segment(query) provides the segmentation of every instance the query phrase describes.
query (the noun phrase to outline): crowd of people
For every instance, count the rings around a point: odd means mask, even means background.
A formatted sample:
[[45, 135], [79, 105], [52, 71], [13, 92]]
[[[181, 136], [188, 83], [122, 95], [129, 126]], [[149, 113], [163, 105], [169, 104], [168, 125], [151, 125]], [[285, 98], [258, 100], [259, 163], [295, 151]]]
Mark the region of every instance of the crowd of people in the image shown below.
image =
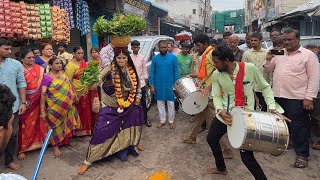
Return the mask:
[[[95, 48], [91, 50], [92, 60], [86, 62], [82, 47], [74, 47], [72, 54], [67, 53], [65, 43], [58, 43], [59, 52], [56, 57], [51, 44], [45, 44], [40, 48], [41, 55], [34, 49], [25, 49], [20, 54], [22, 63], [10, 58], [11, 42], [0, 37], [0, 107], [1, 113], [0, 120], [0, 150], [4, 151], [6, 166], [16, 171], [21, 167], [13, 160], [17, 149], [19, 161], [26, 159], [29, 151], [41, 148], [49, 128], [54, 131], [50, 141], [55, 157], [62, 154], [60, 147], [72, 143], [72, 138], [79, 136], [92, 136], [84, 163], [79, 170], [79, 174], [84, 174], [95, 161], [105, 158], [117, 157], [122, 161], [126, 161], [128, 155], [138, 156], [138, 151], [145, 149], [140, 143], [143, 123], [148, 127], [152, 127], [152, 120], [148, 117], [146, 103], [146, 93], [148, 85], [157, 103], [159, 118], [156, 128], [162, 128], [168, 122], [170, 129], [176, 129], [175, 119], [177, 100], [173, 90], [174, 83], [180, 78], [187, 76], [194, 79], [203, 95], [209, 97], [209, 103], [203, 111], [191, 117], [193, 124], [190, 133], [181, 137], [183, 143], [196, 144], [198, 134], [208, 129], [207, 141], [212, 151], [216, 167], [207, 169], [207, 174], [228, 174], [224, 159], [232, 159], [234, 155], [226, 139], [227, 126], [231, 126], [233, 120], [227, 109], [239, 106], [251, 110], [275, 113], [287, 121], [290, 133], [290, 143], [288, 148], [293, 148], [296, 154], [293, 165], [297, 168], [306, 168], [308, 164], [310, 138], [312, 148], [320, 151], [320, 105], [319, 84], [320, 74], [319, 47], [314, 45], [300, 46], [300, 32], [289, 27], [280, 31], [274, 30], [269, 34], [274, 46], [269, 49], [262, 48], [262, 34], [255, 32], [246, 34], [246, 43], [239, 46], [240, 39], [237, 35], [227, 32], [223, 34], [223, 39], [220, 43], [204, 34], [199, 34], [193, 37], [193, 43], [181, 42], [179, 47], [175, 47], [175, 42], [162, 40], [158, 44], [160, 53], [152, 57], [150, 72], [147, 71], [145, 58], [139, 54], [140, 42], [136, 40], [131, 42], [131, 54], [126, 48], [116, 47], [110, 43], [100, 50]], [[241, 160], [256, 179], [267, 179], [252, 151], [240, 150]], [[88, 85], [81, 84], [80, 79], [83, 71], [91, 61], [95, 61], [99, 62], [99, 82]]]

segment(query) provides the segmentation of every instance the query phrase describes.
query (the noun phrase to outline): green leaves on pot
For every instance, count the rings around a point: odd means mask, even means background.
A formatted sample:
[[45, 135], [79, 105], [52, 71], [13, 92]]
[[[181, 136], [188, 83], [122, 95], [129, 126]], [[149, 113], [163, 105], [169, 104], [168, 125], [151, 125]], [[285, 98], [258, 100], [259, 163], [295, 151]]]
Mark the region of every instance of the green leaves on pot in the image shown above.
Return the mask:
[[110, 21], [106, 20], [103, 16], [99, 17], [93, 26], [93, 31], [99, 36], [111, 35], [120, 36], [130, 36], [138, 32], [143, 31], [146, 27], [146, 22], [144, 18], [139, 16], [131, 15], [115, 14], [111, 20]]
[[88, 86], [93, 84], [99, 81], [99, 64], [101, 64], [97, 61], [90, 61], [89, 65], [84, 69], [82, 75], [80, 77], [80, 81], [82, 85]]
[[93, 31], [99, 36], [104, 36], [106, 33], [107, 25], [108, 23], [106, 19], [104, 19], [104, 16], [100, 16], [94, 24], [93, 27]]

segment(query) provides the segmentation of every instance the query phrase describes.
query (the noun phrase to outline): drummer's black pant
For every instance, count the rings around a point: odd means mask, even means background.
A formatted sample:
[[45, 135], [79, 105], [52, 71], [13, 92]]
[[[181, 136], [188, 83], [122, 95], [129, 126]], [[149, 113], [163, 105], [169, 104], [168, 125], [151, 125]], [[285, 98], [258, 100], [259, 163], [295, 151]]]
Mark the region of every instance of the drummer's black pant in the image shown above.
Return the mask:
[[[214, 156], [216, 164], [216, 167], [218, 171], [224, 171], [226, 170], [226, 166], [224, 160], [222, 151], [220, 146], [219, 141], [223, 135], [227, 132], [227, 125], [223, 124], [221, 121], [216, 118], [215, 118], [211, 124], [207, 138], [207, 141], [210, 146]], [[257, 180], [265, 180], [267, 179], [262, 169], [259, 164], [256, 160], [254, 156], [252, 151], [250, 151], [240, 150], [240, 153], [242, 161], [255, 178]]]

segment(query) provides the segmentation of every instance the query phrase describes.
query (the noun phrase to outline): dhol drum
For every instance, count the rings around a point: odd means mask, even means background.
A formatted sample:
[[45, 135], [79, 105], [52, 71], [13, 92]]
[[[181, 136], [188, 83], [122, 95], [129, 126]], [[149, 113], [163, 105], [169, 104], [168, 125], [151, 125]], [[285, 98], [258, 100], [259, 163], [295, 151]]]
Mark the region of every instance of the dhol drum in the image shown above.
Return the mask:
[[179, 103], [182, 110], [186, 113], [190, 115], [198, 114], [199, 113], [203, 111], [207, 106], [209, 101], [208, 97], [202, 96], [200, 90], [198, 90], [195, 83], [193, 79], [189, 77], [182, 77], [175, 82], [174, 87], [174, 93]]
[[261, 152], [273, 155], [278, 156], [282, 155], [286, 153], [289, 140], [289, 131], [286, 122], [278, 115], [266, 112], [262, 112], [248, 111], [239, 107], [232, 108], [231, 115], [233, 120], [232, 125], [227, 128], [229, 142], [233, 148]]

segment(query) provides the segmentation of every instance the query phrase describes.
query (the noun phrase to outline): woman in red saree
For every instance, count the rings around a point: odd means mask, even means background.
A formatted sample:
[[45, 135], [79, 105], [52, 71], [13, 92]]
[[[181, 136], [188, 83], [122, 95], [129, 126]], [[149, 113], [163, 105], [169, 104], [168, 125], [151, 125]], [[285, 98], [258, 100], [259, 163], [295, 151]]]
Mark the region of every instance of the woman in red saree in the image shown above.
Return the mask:
[[19, 152], [18, 159], [22, 160], [26, 159], [26, 152], [29, 151], [41, 148], [45, 138], [48, 131], [48, 127], [46, 121], [40, 120], [40, 100], [41, 94], [40, 87], [44, 72], [44, 69], [40, 66], [34, 63], [35, 57], [31, 50], [25, 50], [21, 52], [21, 57], [23, 62], [24, 70], [24, 75], [26, 79], [27, 86], [26, 91], [27, 89], [26, 96], [28, 104], [28, 108], [26, 112], [19, 116], [19, 134], [18, 141], [19, 145], [18, 150]]
[[76, 94], [75, 99], [76, 107], [79, 113], [82, 129], [76, 132], [76, 136], [82, 136], [91, 135], [92, 131], [92, 128], [97, 116], [97, 114], [91, 111], [92, 107], [92, 102], [93, 98], [98, 96], [98, 94], [96, 90], [90, 90], [93, 89], [89, 87], [84, 85], [80, 82], [80, 75], [81, 77], [83, 71], [86, 67], [87, 65], [83, 57], [84, 53], [83, 49], [79, 46], [73, 49], [74, 57], [67, 65], [65, 68], [65, 72], [69, 79], [73, 87]]

